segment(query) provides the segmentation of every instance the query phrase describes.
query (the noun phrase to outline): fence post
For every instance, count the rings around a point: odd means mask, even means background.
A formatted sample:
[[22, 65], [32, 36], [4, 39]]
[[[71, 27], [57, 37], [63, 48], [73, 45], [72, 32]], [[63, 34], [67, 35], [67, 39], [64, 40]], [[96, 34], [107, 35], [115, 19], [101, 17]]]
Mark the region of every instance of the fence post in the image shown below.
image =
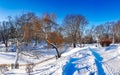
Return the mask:
[[17, 63], [15, 67], [15, 64], [11, 64], [11, 69], [15, 69], [13, 68], [18, 69], [19, 69], [19, 64]]
[[11, 64], [11, 69], [15, 68], [14, 67], [14, 64]]

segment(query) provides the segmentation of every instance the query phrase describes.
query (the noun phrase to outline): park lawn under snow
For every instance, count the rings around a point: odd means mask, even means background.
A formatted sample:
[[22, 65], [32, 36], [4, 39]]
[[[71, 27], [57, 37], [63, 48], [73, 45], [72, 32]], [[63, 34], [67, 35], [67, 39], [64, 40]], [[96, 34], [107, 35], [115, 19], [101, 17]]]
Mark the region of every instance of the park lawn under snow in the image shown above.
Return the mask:
[[[88, 47], [89, 46], [82, 48], [74, 48], [67, 51], [61, 55], [61, 58], [57, 59], [54, 58], [43, 62], [34, 66], [33, 72], [31, 72], [31, 75], [120, 75], [120, 64], [119, 66], [120, 60], [120, 46], [115, 44], [108, 47], [96, 47], [92, 45]], [[11, 74], [14, 75], [18, 74], [23, 75], [27, 75], [26, 71], [23, 69], [13, 69], [11, 70], [6, 72], [6, 74], [11, 75]], [[15, 59], [13, 59], [15, 55], [16, 54], [11, 54], [13, 55], [9, 57], [2, 55], [6, 53], [0, 53], [0, 60], [6, 58], [11, 60], [11, 62]], [[47, 58], [50, 58], [49, 55], [44, 55], [49, 57], [45, 57]], [[39, 59], [40, 60], [43, 58]], [[36, 62], [38, 61], [33, 61]], [[8, 53], [7, 55], [9, 55]], [[27, 61], [27, 58], [26, 59]], [[21, 61], [22, 63], [22, 60]]]
[[[42, 51], [37, 51], [36, 49], [36, 51], [32, 51], [30, 54], [29, 52], [27, 53], [28, 52], [23, 52], [19, 54], [19, 59], [18, 63], [21, 64], [34, 63], [36, 63], [46, 59], [50, 57], [54, 57], [54, 55], [50, 55], [44, 54], [43, 55], [39, 53], [41, 52]], [[0, 64], [14, 64], [15, 63], [16, 53], [17, 52], [0, 52]], [[32, 53], [35, 52], [33, 53], [36, 55], [31, 54]], [[37, 55], [38, 52], [39, 54]], [[35, 54], [35, 53], [36, 53], [37, 54]], [[48, 54], [49, 54], [49, 53], [48, 52]]]

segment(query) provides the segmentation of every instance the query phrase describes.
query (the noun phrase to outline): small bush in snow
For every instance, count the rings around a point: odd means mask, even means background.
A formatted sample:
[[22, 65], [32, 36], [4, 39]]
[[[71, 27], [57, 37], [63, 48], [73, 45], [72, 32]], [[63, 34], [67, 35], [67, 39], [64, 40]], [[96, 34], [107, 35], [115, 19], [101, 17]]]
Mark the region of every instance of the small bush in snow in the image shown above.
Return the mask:
[[0, 65], [0, 74], [4, 74], [7, 70], [8, 72], [8, 67], [5, 65]]
[[28, 64], [26, 67], [26, 72], [30, 75], [31, 72], [33, 72], [34, 64]]
[[102, 47], [107, 46], [108, 46], [113, 42], [108, 38], [106, 38], [102, 40], [101, 39], [100, 43]]

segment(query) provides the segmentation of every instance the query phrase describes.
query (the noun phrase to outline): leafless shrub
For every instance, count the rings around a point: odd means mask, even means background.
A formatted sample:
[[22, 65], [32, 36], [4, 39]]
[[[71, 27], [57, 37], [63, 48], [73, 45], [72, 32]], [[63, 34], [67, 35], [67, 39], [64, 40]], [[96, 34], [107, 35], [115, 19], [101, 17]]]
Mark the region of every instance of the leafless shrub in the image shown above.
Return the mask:
[[28, 74], [29, 75], [30, 75], [31, 72], [33, 72], [34, 64], [28, 64], [26, 67], [26, 71]]

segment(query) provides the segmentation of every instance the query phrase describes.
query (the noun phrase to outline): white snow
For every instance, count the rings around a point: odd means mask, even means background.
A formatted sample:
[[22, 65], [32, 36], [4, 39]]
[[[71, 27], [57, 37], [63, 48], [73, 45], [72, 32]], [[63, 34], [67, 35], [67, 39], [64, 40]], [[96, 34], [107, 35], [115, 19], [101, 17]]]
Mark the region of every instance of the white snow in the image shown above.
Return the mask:
[[[19, 63], [21, 64], [34, 63], [38, 63], [34, 66], [33, 71], [32, 73], [31, 71], [31, 75], [120, 75], [120, 64], [119, 66], [120, 60], [120, 45], [116, 44], [114, 44], [108, 47], [96, 47], [91, 44], [91, 46], [89, 43], [89, 45], [83, 48], [79, 48], [79, 47], [71, 49], [72, 48], [67, 48], [70, 50], [68, 50], [64, 53], [63, 53], [59, 59], [56, 59], [54, 56], [55, 53], [53, 49], [49, 54], [47, 53], [46, 55], [46, 50], [45, 52], [43, 48], [39, 53], [39, 50], [33, 50], [33, 52], [27, 52], [29, 53], [27, 54], [31, 56], [20, 55], [23, 57], [20, 59], [19, 58]], [[15, 52], [0, 52], [0, 64], [5, 64], [14, 63], [15, 57]], [[12, 75], [27, 75], [25, 66], [24, 68], [23, 66], [21, 70], [21, 68], [17, 69], [9, 69], [9, 71], [6, 71], [5, 74]], [[39, 57], [37, 58], [35, 57], [34, 54], [37, 56]], [[48, 59], [52, 57], [54, 58], [50, 59]], [[24, 61], [23, 59], [24, 57]], [[43, 54], [40, 54], [41, 53]]]
[[75, 48], [61, 55], [63, 56], [67, 56], [72, 54], [80, 50], [86, 49], [84, 48]]

